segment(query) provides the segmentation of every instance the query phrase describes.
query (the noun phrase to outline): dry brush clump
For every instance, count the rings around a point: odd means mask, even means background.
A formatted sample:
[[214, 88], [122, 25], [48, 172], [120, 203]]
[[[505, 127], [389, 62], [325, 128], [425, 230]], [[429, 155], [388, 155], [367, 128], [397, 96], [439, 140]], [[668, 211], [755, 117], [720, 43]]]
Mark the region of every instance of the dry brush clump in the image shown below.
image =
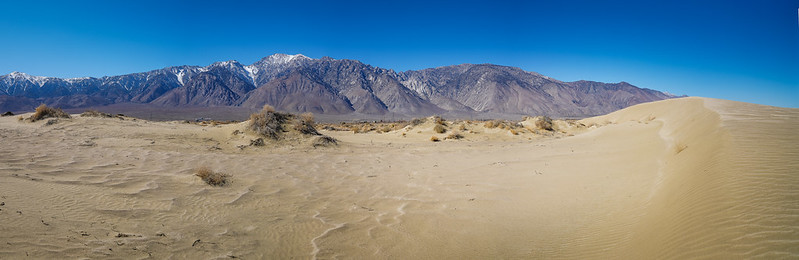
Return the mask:
[[95, 110], [87, 110], [81, 114], [81, 117], [98, 117], [109, 118], [113, 117], [113, 115]]
[[329, 136], [323, 135], [321, 135], [314, 140], [313, 145], [315, 147], [319, 147], [319, 146], [323, 147], [327, 147], [334, 146], [338, 145], [338, 141], [334, 138]]
[[430, 139], [430, 141], [434, 142], [438, 142], [441, 140], [436, 136], [432, 136]]
[[208, 167], [203, 166], [198, 168], [194, 171], [196, 176], [200, 177], [203, 181], [212, 186], [223, 186], [230, 183], [229, 179], [230, 175], [218, 172], [214, 172]]
[[458, 133], [452, 133], [446, 137], [444, 138], [446, 139], [450, 139], [455, 140], [462, 139], [465, 137], [462, 134]]
[[552, 120], [550, 117], [544, 116], [538, 116], [534, 118], [536, 127], [543, 130], [552, 131], [553, 129], [553, 125]]
[[42, 104], [35, 109], [35, 113], [28, 119], [32, 122], [48, 118], [71, 118], [70, 115], [65, 112], [59, 108], [52, 108]]
[[437, 133], [445, 133], [447, 130], [444, 126], [440, 124], [436, 124], [433, 128], [433, 131]]
[[251, 114], [250, 118], [249, 129], [259, 135], [273, 139], [278, 139], [280, 135], [284, 130], [283, 124], [287, 122], [290, 119], [291, 115], [282, 113], [275, 112], [274, 108], [268, 105], [265, 105], [262, 110], [258, 113]]
[[295, 125], [295, 129], [301, 133], [307, 135], [320, 135], [320, 134], [315, 127], [314, 117], [313, 113], [308, 112], [300, 115]]

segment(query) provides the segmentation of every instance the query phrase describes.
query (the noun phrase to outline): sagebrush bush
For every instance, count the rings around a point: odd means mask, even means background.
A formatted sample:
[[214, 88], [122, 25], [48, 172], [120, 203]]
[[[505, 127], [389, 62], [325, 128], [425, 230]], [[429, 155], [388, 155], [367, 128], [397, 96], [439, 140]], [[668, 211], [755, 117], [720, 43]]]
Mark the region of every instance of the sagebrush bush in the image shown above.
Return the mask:
[[438, 137], [434, 136], [433, 136], [429, 139], [433, 142], [439, 142], [440, 140]]
[[96, 110], [87, 110], [81, 114], [81, 117], [113, 117], [111, 114], [100, 112]]
[[295, 130], [296, 130], [303, 134], [310, 135], [320, 135], [320, 133], [316, 130], [315, 126], [314, 117], [312, 113], [308, 112], [300, 115], [296, 124], [295, 125]]
[[338, 142], [335, 138], [328, 136], [325, 135], [321, 135], [314, 140], [313, 145], [315, 147], [321, 146], [324, 147], [334, 146], [338, 144]]
[[553, 129], [552, 119], [546, 116], [539, 116], [541, 117], [536, 117], [535, 126], [540, 129], [550, 131], [554, 130]]
[[434, 123], [440, 125], [445, 125], [446, 127], [446, 120], [439, 116], [434, 116], [433, 119], [434, 119]]
[[440, 124], [436, 124], [433, 128], [434, 132], [439, 133], [445, 133], [447, 131], [445, 127], [444, 126]]
[[35, 113], [30, 117], [30, 121], [33, 122], [47, 118], [71, 118], [70, 115], [65, 112], [59, 108], [51, 108], [43, 104], [42, 104], [35, 109]]
[[452, 133], [445, 138], [446, 139], [451, 139], [456, 140], [464, 138], [464, 136], [459, 133]]
[[199, 177], [208, 184], [212, 186], [223, 186], [229, 183], [229, 179], [230, 175], [213, 171], [207, 167], [203, 166], [195, 169], [195, 175]]
[[259, 135], [273, 139], [278, 139], [280, 135], [284, 130], [283, 125], [290, 117], [290, 115], [276, 112], [274, 110], [271, 106], [265, 105], [263, 109], [258, 113], [251, 114], [250, 118], [249, 129]]

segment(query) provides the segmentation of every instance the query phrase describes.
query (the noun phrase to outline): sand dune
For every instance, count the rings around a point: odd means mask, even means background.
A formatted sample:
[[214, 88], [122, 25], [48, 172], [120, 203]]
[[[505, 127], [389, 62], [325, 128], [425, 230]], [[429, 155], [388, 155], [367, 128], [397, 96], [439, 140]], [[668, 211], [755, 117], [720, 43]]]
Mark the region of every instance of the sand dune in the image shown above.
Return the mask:
[[[430, 142], [433, 125], [425, 124], [381, 134], [344, 131], [322, 131], [340, 140], [339, 147], [315, 148], [307, 141], [298, 140], [260, 147], [246, 146], [253, 135], [232, 133], [244, 129], [244, 123], [212, 126], [113, 118], [66, 118], [54, 124], [19, 122], [13, 117], [0, 118], [0, 239], [0, 258], [175, 258], [318, 259], [339, 258], [376, 259], [596, 258], [613, 259], [678, 259], [799, 258], [799, 134], [799, 110], [701, 98], [684, 98], [637, 105], [608, 115], [582, 120], [585, 128], [561, 128], [562, 133], [544, 135], [518, 134], [466, 123], [465, 139]], [[211, 187], [192, 174], [199, 165], [232, 175], [232, 183], [224, 187]]]

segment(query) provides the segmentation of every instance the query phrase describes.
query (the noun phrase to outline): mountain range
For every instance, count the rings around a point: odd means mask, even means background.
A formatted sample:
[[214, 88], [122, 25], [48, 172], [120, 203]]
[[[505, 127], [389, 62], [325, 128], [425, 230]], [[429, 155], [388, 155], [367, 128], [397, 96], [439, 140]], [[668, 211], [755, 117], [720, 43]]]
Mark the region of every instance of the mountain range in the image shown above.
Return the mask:
[[176, 66], [145, 72], [116, 76], [76, 78], [65, 79], [50, 77], [33, 76], [18, 72], [0, 76], [0, 111], [29, 111], [40, 103], [63, 108], [76, 108], [124, 103], [150, 104], [165, 107], [201, 106], [206, 107], [231, 106], [258, 108], [268, 104], [281, 111], [339, 115], [384, 115], [388, 113], [412, 116], [423, 116], [448, 113], [463, 114], [540, 115], [559, 117], [584, 117], [604, 114], [635, 104], [671, 98], [670, 94], [634, 86], [625, 82], [605, 83], [590, 81], [565, 82], [518, 68], [491, 64], [465, 64], [400, 72], [368, 65], [356, 60], [328, 58], [313, 59], [302, 55], [273, 54], [247, 66], [235, 61], [216, 62], [208, 66]]

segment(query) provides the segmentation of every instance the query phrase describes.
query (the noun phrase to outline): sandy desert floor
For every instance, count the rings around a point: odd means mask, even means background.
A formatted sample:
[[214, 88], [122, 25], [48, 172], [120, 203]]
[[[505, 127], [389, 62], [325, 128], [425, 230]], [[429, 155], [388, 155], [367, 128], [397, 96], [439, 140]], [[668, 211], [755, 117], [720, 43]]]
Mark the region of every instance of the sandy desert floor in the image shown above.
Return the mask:
[[[88, 118], [76, 116], [54, 124], [19, 122], [16, 117], [0, 117], [0, 259], [51, 258], [304, 259], [354, 258], [359, 259], [680, 259], [799, 258], [799, 109], [780, 108], [704, 98], [684, 98], [638, 105], [604, 116], [580, 121], [592, 128], [568, 129], [553, 135], [511, 134], [506, 130], [470, 125], [464, 139], [430, 142], [432, 124], [380, 134], [345, 131], [322, 131], [340, 140], [338, 147], [317, 147], [301, 141], [239, 149], [254, 136], [231, 133], [244, 128], [244, 123], [212, 126], [115, 118]], [[229, 186], [210, 187], [192, 173], [200, 165], [232, 175]]]

